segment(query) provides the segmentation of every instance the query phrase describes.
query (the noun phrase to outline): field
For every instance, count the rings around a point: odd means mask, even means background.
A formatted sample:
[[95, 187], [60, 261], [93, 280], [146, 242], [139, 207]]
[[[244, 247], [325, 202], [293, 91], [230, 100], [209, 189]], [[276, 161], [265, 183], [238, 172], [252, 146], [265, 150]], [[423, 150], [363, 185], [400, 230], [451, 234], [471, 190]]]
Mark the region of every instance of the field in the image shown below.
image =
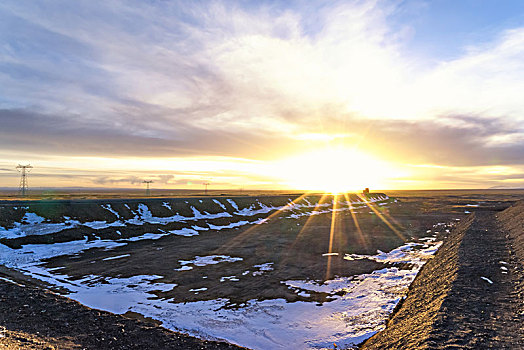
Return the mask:
[[255, 349], [295, 348], [330, 348], [334, 342], [343, 347], [354, 346], [384, 328], [385, 321], [405, 294], [420, 268], [435, 252], [452, 229], [472, 211], [502, 209], [524, 196], [524, 191], [408, 191], [377, 193], [364, 197], [352, 194], [348, 196], [281, 194], [246, 196], [221, 195], [198, 197], [138, 199], [130, 195], [115, 199], [107, 199], [96, 193], [79, 197], [96, 198], [91, 200], [3, 201], [0, 206], [0, 261], [6, 268], [3, 273], [8, 280], [31, 281], [94, 308], [135, 317], [139, 315], [152, 318], [167, 328], [207, 339], [222, 340]]
[[[129, 188], [117, 189], [102, 189], [81, 188], [63, 189], [41, 188], [31, 188], [24, 199], [20, 197], [18, 189], [10, 188], [0, 189], [0, 200], [17, 200], [21, 199], [28, 200], [82, 200], [105, 199], [121, 199], [144, 198], [146, 193], [145, 188], [127, 189]], [[258, 190], [236, 189], [210, 189], [206, 192], [203, 188], [198, 190], [194, 189], [181, 190], [179, 189], [161, 189], [151, 188], [150, 193], [146, 198], [187, 198], [202, 197], [245, 196], [261, 196], [284, 195], [300, 195], [301, 193], [297, 191], [285, 190]]]

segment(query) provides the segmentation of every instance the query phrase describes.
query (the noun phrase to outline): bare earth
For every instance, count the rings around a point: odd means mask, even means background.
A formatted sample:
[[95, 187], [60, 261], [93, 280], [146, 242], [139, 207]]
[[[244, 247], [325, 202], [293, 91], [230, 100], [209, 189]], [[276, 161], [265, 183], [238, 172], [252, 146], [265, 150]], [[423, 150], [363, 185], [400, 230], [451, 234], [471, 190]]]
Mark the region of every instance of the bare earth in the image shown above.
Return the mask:
[[524, 349], [524, 242], [522, 230], [524, 226], [524, 202], [520, 202], [514, 206], [503, 211], [487, 210], [477, 210], [453, 230], [433, 259], [424, 266], [412, 285], [406, 299], [389, 321], [386, 330], [373, 337], [364, 343], [362, 349]]
[[[363, 348], [444, 348], [448, 346], [462, 348], [522, 348], [523, 301], [522, 248], [521, 232], [522, 224], [515, 224], [513, 219], [522, 213], [518, 210], [499, 212], [523, 197], [522, 192], [437, 192], [395, 193], [400, 203], [388, 207], [388, 214], [403, 228], [401, 237], [395, 233], [382, 221], [367, 211], [356, 214], [365, 237], [358, 235], [352, 215], [344, 212], [336, 218], [337, 234], [334, 239], [332, 251], [341, 253], [339, 257], [330, 258], [331, 266], [327, 268], [327, 258], [321, 256], [328, 251], [331, 221], [330, 214], [295, 219], [283, 218], [273, 219], [255, 230], [250, 227], [202, 233], [195, 237], [167, 236], [153, 242], [137, 241], [111, 250], [91, 249], [79, 255], [50, 258], [45, 267], [65, 267], [60, 271], [76, 279], [90, 274], [105, 277], [158, 274], [164, 277], [158, 282], [177, 283], [179, 287], [168, 292], [156, 291], [157, 298], [173, 298], [178, 302], [227, 298], [231, 308], [255, 297], [260, 300], [282, 298], [291, 302], [301, 301], [329, 302], [329, 296], [318, 292], [305, 297], [294, 293], [279, 282], [284, 279], [305, 279], [324, 280], [337, 276], [352, 276], [380, 269], [382, 264], [372, 261], [351, 261], [342, 259], [344, 253], [373, 254], [377, 249], [388, 251], [411, 239], [424, 236], [427, 230], [438, 222], [461, 222], [449, 235], [434, 259], [425, 266], [413, 284], [407, 297], [389, 322], [388, 328], [365, 343]], [[75, 348], [98, 349], [231, 349], [239, 347], [224, 343], [204, 341], [162, 328], [153, 320], [148, 320], [136, 314], [116, 315], [88, 308], [57, 294], [60, 290], [47, 291], [49, 287], [7, 269], [2, 269], [0, 283], [0, 347], [11, 349], [64, 349]], [[165, 261], [176, 261], [211, 254], [222, 254], [245, 259], [226, 268], [209, 265], [183, 275], [173, 273], [173, 265], [166, 266]], [[237, 275], [267, 261], [274, 262], [274, 269], [257, 278], [248, 275], [235, 283], [217, 283], [222, 276]], [[37, 236], [33, 239], [66, 241], [92, 234], [86, 227], [54, 237]], [[131, 228], [128, 235], [135, 236], [156, 230], [154, 225]], [[96, 233], [102, 238], [115, 237], [117, 228], [108, 228]], [[1, 242], [14, 247], [33, 242], [15, 239]], [[508, 262], [508, 274], [502, 274], [499, 261]], [[51, 205], [43, 208], [53, 213], [61, 210]], [[188, 290], [207, 287], [206, 291], [196, 294]], [[479, 202], [479, 208], [468, 208], [466, 204]], [[104, 259], [128, 254], [126, 259]], [[484, 281], [481, 277], [488, 277], [494, 284]], [[465, 216], [465, 209], [474, 213]]]
[[160, 327], [152, 320], [140, 319], [140, 315], [130, 315], [126, 317], [88, 308], [68, 299], [37, 287], [30, 285], [28, 281], [22, 282], [24, 287], [4, 280], [0, 284], [0, 348], [5, 349], [185, 349], [242, 349], [237, 346], [221, 342], [205, 341], [183, 334], [172, 332]]

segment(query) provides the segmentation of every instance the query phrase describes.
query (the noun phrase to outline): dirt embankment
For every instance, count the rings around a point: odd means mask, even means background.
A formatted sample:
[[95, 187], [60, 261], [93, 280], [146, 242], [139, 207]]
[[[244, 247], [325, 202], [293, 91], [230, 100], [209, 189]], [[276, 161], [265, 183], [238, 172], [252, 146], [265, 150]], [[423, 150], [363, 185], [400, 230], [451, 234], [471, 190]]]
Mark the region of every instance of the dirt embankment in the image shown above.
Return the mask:
[[[254, 223], [267, 217], [280, 209], [287, 208], [286, 212], [304, 214], [329, 207], [333, 197], [313, 195], [303, 196], [286, 196], [195, 198], [128, 199], [94, 200], [12, 201], [0, 201], [0, 243], [13, 248], [18, 248], [26, 244], [50, 244], [67, 242], [84, 239], [90, 240], [103, 239], [120, 239], [136, 237], [146, 233], [164, 233], [168, 231], [184, 230], [194, 226], [208, 228], [229, 226], [236, 227]], [[388, 202], [389, 198], [384, 193], [373, 193], [368, 195], [366, 200], [374, 203]], [[364, 201], [356, 195], [351, 194], [347, 197], [351, 203], [358, 203], [358, 207], [366, 207]], [[348, 203], [343, 204], [344, 199], [338, 198], [339, 204], [348, 208]], [[19, 234], [12, 233], [13, 230], [24, 231]], [[125, 230], [120, 229], [125, 226]]]
[[522, 231], [524, 224], [524, 203], [520, 202], [502, 212], [490, 211], [478, 211], [470, 215], [453, 230], [434, 258], [425, 265], [413, 283], [406, 298], [390, 319], [385, 330], [371, 338], [362, 345], [362, 349], [439, 349], [450, 348], [473, 349], [524, 349], [524, 271], [523, 267], [524, 255], [524, 237]]
[[33, 286], [12, 283], [0, 280], [0, 349], [48, 349], [197, 349], [211, 349], [215, 350], [238, 349], [242, 348], [228, 343], [203, 340], [179, 333], [169, 331], [160, 327], [153, 320], [141, 319], [140, 315], [129, 314], [125, 317], [107, 312], [91, 309], [71, 300]]

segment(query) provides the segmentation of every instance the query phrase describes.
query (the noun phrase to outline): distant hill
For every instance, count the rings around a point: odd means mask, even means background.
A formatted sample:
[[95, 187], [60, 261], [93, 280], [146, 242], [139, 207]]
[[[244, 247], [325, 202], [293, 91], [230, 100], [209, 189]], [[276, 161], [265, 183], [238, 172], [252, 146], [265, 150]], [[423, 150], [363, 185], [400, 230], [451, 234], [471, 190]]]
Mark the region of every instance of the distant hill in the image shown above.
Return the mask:
[[503, 189], [510, 190], [508, 189], [517, 190], [523, 190], [524, 188], [524, 187], [517, 187], [511, 186], [497, 185], [499, 186], [495, 186], [488, 188], [491, 189]]

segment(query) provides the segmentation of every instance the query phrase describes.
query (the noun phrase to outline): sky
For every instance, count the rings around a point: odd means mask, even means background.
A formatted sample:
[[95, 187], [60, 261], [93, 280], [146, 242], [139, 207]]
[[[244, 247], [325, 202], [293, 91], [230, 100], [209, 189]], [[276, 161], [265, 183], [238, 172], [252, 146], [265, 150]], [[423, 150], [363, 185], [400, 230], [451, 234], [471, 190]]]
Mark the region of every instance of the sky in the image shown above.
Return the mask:
[[31, 164], [30, 187], [141, 187], [144, 179], [154, 180], [153, 187], [200, 189], [206, 181], [214, 188], [334, 190], [367, 187], [385, 189], [498, 188], [524, 187], [524, 2], [519, 0], [295, 1], [171, 1], [167, 0], [131, 1], [43, 1], [7, 0], [0, 2], [0, 187], [17, 187], [19, 181], [18, 164]]

